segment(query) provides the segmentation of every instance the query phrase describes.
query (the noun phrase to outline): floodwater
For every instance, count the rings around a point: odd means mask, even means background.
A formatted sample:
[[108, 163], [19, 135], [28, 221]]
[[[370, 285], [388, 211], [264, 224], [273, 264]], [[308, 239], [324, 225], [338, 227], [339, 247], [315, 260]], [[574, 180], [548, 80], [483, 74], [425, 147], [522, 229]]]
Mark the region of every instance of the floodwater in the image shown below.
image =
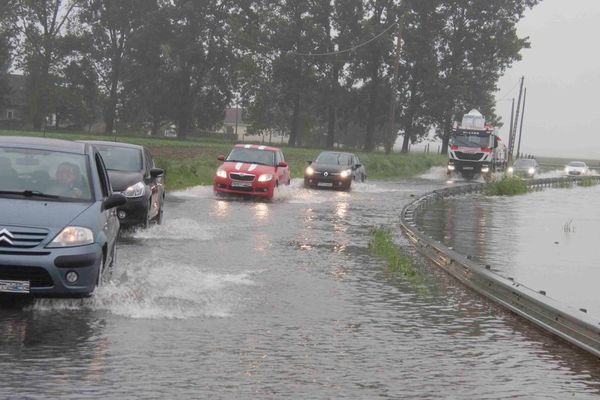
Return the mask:
[[[354, 186], [350, 193], [306, 190], [296, 180], [272, 202], [215, 199], [209, 187], [199, 187], [169, 195], [164, 225], [122, 237], [113, 283], [99, 289], [93, 298], [81, 300], [41, 300], [0, 309], [0, 398], [93, 398], [330, 399], [413, 398], [417, 399], [590, 398], [600, 397], [600, 364], [596, 359], [503, 310], [460, 285], [455, 280], [416, 255], [416, 278], [389, 273], [384, 262], [368, 253], [369, 230], [376, 225], [397, 229], [400, 209], [415, 196], [446, 184], [435, 177], [395, 182], [370, 182]], [[584, 226], [576, 219], [575, 241]], [[396, 239], [412, 252], [402, 237]], [[544, 218], [534, 223], [546, 227]], [[516, 244], [506, 247], [513, 254]]]
[[511, 277], [536, 291], [543, 290], [551, 297], [576, 309], [585, 308], [589, 314], [600, 321], [600, 297], [597, 292], [600, 273], [597, 257], [600, 240], [600, 213], [597, 208], [600, 195], [600, 186], [586, 187], [560, 189], [556, 188], [513, 197], [489, 197], [482, 195], [448, 198], [432, 204], [418, 219], [418, 223], [430, 236], [465, 255], [470, 255], [483, 264], [490, 264], [497, 273], [506, 277]]

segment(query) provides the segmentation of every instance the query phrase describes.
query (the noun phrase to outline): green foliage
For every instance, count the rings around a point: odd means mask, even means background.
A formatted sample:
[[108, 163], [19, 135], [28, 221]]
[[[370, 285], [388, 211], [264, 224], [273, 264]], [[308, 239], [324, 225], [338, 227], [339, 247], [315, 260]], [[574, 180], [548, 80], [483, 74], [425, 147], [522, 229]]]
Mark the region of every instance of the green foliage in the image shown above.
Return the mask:
[[588, 176], [584, 176], [579, 182], [579, 186], [585, 187], [589, 187], [593, 186], [598, 185], [598, 179], [594, 177]]
[[489, 196], [511, 196], [516, 195], [523, 194], [528, 192], [528, 188], [526, 183], [521, 179], [517, 177], [505, 177], [498, 181], [489, 183], [486, 187], [485, 193]]
[[390, 271], [395, 273], [399, 273], [407, 277], [414, 277], [417, 275], [413, 265], [412, 259], [408, 256], [402, 253], [398, 246], [394, 243], [392, 233], [389, 228], [379, 227], [371, 229], [370, 233], [371, 237], [368, 246], [371, 252], [385, 260]]

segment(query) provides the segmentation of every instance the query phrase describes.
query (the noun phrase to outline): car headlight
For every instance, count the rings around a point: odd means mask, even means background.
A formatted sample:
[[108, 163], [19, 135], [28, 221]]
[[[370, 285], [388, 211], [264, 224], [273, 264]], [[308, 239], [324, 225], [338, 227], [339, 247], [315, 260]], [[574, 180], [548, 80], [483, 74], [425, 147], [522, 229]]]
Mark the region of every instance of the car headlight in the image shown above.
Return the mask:
[[258, 182], [268, 182], [272, 180], [273, 179], [273, 175], [271, 174], [263, 174], [258, 178]]
[[144, 193], [145, 189], [145, 186], [143, 182], [139, 182], [135, 184], [131, 186], [130, 186], [122, 192], [123, 195], [129, 198], [141, 197]]
[[455, 170], [455, 166], [453, 165], [448, 165], [448, 167], [447, 167], [449, 171], [453, 171]]
[[307, 175], [313, 175], [315, 171], [314, 170], [311, 166], [307, 167], [305, 171]]
[[51, 248], [66, 247], [70, 247], [86, 245], [94, 243], [93, 233], [90, 229], [82, 227], [72, 226], [67, 226], [45, 247]]
[[567, 167], [566, 166], [564, 170], [567, 174], [569, 172], [569, 168]]
[[535, 173], [535, 169], [533, 168], [529, 168], [528, 171], [529, 174], [532, 175]]
[[489, 172], [490, 168], [489, 170], [489, 167], [482, 167], [481, 171], [482, 173], [486, 173]]
[[507, 171], [508, 173], [512, 173], [514, 172], [514, 168], [512, 167], [508, 167]]
[[225, 170], [219, 169], [218, 169], [216, 173], [217, 176], [221, 178], [227, 178], [227, 172]]
[[342, 171], [340, 174], [342, 178], [346, 178], [350, 176], [352, 174], [352, 170], [351, 169], [347, 169], [347, 170]]

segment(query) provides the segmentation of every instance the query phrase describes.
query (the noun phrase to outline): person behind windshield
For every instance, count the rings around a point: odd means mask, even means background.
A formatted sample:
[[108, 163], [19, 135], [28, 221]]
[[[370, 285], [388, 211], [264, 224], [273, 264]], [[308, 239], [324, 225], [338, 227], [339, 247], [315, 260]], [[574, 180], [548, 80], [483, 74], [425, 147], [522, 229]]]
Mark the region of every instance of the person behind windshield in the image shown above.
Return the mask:
[[73, 163], [67, 162], [63, 162], [58, 167], [56, 173], [56, 180], [59, 186], [58, 193], [61, 195], [69, 197], [80, 198], [83, 193], [81, 183], [82, 179], [79, 167]]

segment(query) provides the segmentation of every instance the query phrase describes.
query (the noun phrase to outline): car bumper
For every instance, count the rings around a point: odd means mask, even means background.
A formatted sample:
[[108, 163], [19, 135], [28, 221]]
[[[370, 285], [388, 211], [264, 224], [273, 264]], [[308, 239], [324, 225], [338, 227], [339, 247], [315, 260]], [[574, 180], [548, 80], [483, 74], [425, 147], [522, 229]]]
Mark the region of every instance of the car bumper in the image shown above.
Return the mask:
[[241, 195], [248, 195], [260, 197], [273, 197], [274, 191], [274, 181], [264, 182], [250, 182], [250, 185], [246, 187], [239, 187], [235, 186], [238, 182], [232, 180], [227, 178], [218, 178], [214, 180], [213, 189], [215, 193], [223, 193]]
[[306, 186], [322, 187], [326, 187], [339, 188], [347, 187], [351, 184], [352, 180], [352, 175], [344, 178], [340, 176], [331, 176], [327, 177], [319, 176], [304, 176], [304, 182]]
[[580, 171], [576, 171], [570, 170], [572, 171], [568, 171], [567, 174], [571, 176], [577, 176], [582, 175], [582, 172]]
[[149, 202], [146, 196], [135, 198], [127, 198], [127, 202], [122, 206], [117, 208], [117, 214], [121, 227], [125, 228], [143, 224], [146, 222], [148, 210]]
[[[102, 258], [102, 250], [99, 244], [93, 244], [79, 247], [52, 249], [45, 249], [34, 251], [25, 251], [18, 254], [6, 251], [0, 254], [0, 280], [7, 281], [28, 281], [30, 286], [29, 294], [36, 296], [72, 296], [76, 297], [88, 295], [95, 289], [98, 272]], [[66, 274], [72, 271], [78, 274], [78, 280], [71, 284], [66, 279]]]

